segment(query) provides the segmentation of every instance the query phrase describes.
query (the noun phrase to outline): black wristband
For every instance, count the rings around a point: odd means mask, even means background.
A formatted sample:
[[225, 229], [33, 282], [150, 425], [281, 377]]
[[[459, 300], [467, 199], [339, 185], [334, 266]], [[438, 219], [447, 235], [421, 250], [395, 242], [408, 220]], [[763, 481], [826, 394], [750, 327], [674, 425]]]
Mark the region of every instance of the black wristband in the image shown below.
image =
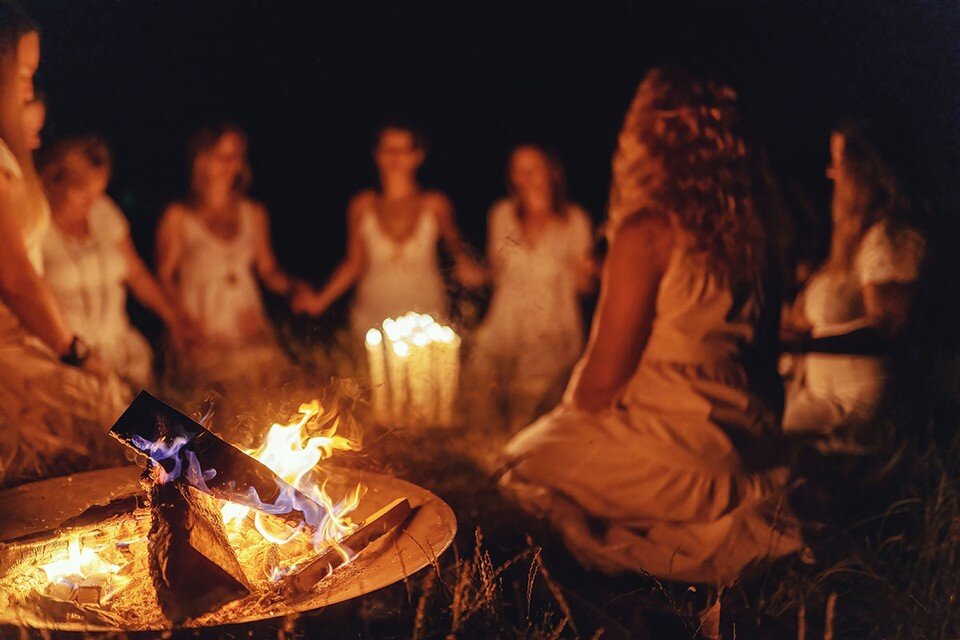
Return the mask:
[[82, 367], [91, 354], [89, 347], [83, 342], [79, 336], [74, 335], [67, 352], [60, 356], [61, 363], [69, 366], [78, 367]]

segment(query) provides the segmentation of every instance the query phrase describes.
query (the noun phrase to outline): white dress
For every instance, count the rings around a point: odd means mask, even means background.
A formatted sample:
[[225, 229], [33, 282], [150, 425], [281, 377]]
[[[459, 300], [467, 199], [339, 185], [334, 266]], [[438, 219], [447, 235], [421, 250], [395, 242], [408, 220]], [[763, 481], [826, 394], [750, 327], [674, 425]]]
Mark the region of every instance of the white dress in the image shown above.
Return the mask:
[[204, 338], [203, 345], [181, 362], [180, 370], [199, 383], [214, 381], [261, 384], [286, 370], [291, 365], [277, 343], [270, 321], [266, 315], [260, 290], [254, 271], [256, 252], [255, 206], [249, 199], [240, 202], [238, 231], [233, 238], [225, 239], [213, 234], [199, 217], [190, 213], [184, 216], [184, 245], [179, 272], [179, 296], [185, 312], [202, 326]]
[[[83, 370], [61, 364], [50, 349], [22, 326], [16, 314], [0, 301], [0, 486], [8, 486], [50, 475], [123, 462], [123, 453], [106, 433], [129, 399], [128, 392], [116, 377], [102, 380]], [[38, 188], [30, 194], [20, 167], [7, 146], [0, 139], [0, 170], [14, 185], [14, 201], [24, 234], [23, 240], [34, 268], [42, 270], [41, 243], [50, 221], [49, 207]]]
[[64, 233], [56, 224], [52, 224], [43, 241], [44, 276], [55, 296], [68, 325], [90, 345], [121, 378], [137, 391], [150, 384], [152, 376], [152, 352], [145, 338], [130, 323], [127, 313], [127, 263], [121, 247], [129, 239], [129, 226], [122, 212], [111, 198], [104, 196], [92, 206], [89, 219], [89, 235], [85, 238], [75, 238]]
[[512, 428], [519, 428], [533, 420], [550, 391], [561, 391], [563, 382], [582, 351], [584, 343], [583, 327], [577, 289], [577, 264], [592, 251], [592, 230], [588, 216], [577, 206], [569, 206], [566, 217], [551, 221], [533, 246], [525, 238], [515, 202], [505, 199], [493, 204], [488, 219], [488, 260], [493, 269], [493, 295], [488, 312], [476, 335], [470, 369], [476, 383], [470, 387], [476, 392], [477, 410], [486, 419], [503, 420]]
[[733, 288], [717, 275], [704, 254], [691, 247], [676, 246], [658, 288], [654, 324], [637, 367], [621, 395], [606, 409], [595, 413], [558, 408], [516, 435], [505, 448], [510, 468], [502, 482], [527, 510], [547, 518], [560, 530], [568, 547], [585, 565], [613, 572], [647, 572], [661, 578], [698, 583], [730, 583], [751, 563], [797, 551], [803, 546], [797, 522], [786, 503], [785, 486], [788, 471], [760, 455], [776, 424], [772, 414], [750, 388], [742, 359], [743, 348], [754, 340], [760, 301], [747, 289]]
[[358, 231], [364, 244], [367, 262], [365, 271], [357, 285], [351, 311], [351, 325], [354, 336], [364, 336], [367, 330], [380, 324], [384, 319], [398, 316], [411, 311], [433, 315], [443, 319], [449, 311], [444, 282], [440, 272], [438, 257], [439, 224], [434, 211], [423, 209], [410, 237], [399, 243], [386, 234], [379, 223], [376, 211], [371, 208], [361, 214]]
[[[865, 286], [889, 283], [911, 283], [917, 279], [925, 247], [924, 238], [915, 230], [904, 227], [895, 227], [886, 220], [871, 227], [863, 237], [852, 270], [848, 273], [823, 269], [813, 275], [802, 293], [802, 311], [812, 326], [812, 338], [841, 335], [869, 326], [864, 305], [863, 290]], [[796, 433], [834, 434], [842, 439], [842, 432], [867, 422], [873, 415], [881, 398], [887, 378], [885, 358], [877, 356], [811, 353], [798, 358], [793, 377], [787, 389], [783, 430]]]

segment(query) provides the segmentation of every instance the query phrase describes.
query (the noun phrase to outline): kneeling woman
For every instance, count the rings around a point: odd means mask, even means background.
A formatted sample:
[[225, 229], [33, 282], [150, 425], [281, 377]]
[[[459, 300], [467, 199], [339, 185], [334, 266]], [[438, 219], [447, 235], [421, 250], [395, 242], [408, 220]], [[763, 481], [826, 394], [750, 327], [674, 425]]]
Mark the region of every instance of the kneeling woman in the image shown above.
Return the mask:
[[765, 463], [760, 454], [775, 427], [774, 417], [752, 390], [744, 361], [754, 339], [759, 315], [764, 232], [751, 195], [749, 159], [737, 126], [735, 95], [729, 88], [696, 80], [683, 73], [654, 70], [643, 80], [626, 118], [614, 159], [610, 214], [613, 240], [604, 268], [599, 305], [586, 353], [577, 365], [561, 406], [517, 435], [506, 447], [510, 468], [502, 481], [527, 509], [550, 519], [583, 564], [610, 571], [648, 572], [664, 579], [709, 583], [733, 581], [749, 563], [799, 550], [803, 542], [782, 494], [786, 470]]
[[53, 222], [43, 241], [44, 275], [54, 293], [68, 323], [135, 392], [152, 382], [152, 352], [145, 338], [131, 325], [126, 309], [128, 286], [139, 301], [160, 316], [179, 345], [192, 334], [185, 316], [176, 311], [134, 248], [126, 219], [115, 203], [105, 193], [111, 170], [111, 157], [107, 145], [96, 136], [77, 136], [59, 141], [43, 154], [41, 174], [51, 206]]

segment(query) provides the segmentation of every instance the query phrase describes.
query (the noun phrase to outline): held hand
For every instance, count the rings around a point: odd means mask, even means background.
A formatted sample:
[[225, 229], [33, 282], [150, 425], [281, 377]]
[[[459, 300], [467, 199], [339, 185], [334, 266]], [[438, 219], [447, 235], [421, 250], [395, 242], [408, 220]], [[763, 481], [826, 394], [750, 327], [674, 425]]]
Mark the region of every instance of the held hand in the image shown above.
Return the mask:
[[294, 312], [314, 316], [322, 315], [328, 306], [323, 299], [322, 295], [307, 287], [295, 294], [291, 301], [291, 307]]
[[487, 272], [476, 261], [468, 257], [464, 256], [457, 260], [454, 271], [454, 277], [461, 285], [467, 288], [478, 288], [483, 286], [487, 281]]

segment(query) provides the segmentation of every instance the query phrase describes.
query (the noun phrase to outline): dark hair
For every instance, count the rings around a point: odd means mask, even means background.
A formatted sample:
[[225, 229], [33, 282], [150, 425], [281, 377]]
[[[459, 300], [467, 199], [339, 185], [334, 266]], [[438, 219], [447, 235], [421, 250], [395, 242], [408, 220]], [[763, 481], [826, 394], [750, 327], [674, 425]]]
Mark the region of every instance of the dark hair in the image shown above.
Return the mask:
[[551, 206], [555, 214], [561, 217], [566, 217], [568, 210], [567, 192], [565, 171], [557, 155], [539, 144], [526, 143], [515, 146], [512, 150], [509, 157], [507, 169], [507, 185], [509, 194], [516, 203], [517, 211], [521, 218], [525, 215], [522, 203], [518, 197], [514, 186], [510, 178], [510, 167], [517, 152], [522, 149], [530, 149], [540, 153], [546, 162], [551, 192]]
[[26, 34], [40, 30], [37, 24], [19, 4], [13, 0], [0, 0], [0, 56], [5, 56], [14, 51], [21, 37]]
[[413, 140], [414, 148], [425, 153], [428, 151], [428, 143], [426, 137], [420, 129], [411, 123], [400, 120], [389, 120], [382, 124], [377, 130], [373, 143], [374, 149], [378, 146], [385, 132], [390, 131], [401, 131], [409, 133]]
[[[191, 191], [195, 194], [198, 188], [194, 174], [196, 161], [199, 156], [213, 148], [226, 135], [235, 135], [241, 140], [245, 155], [248, 147], [248, 137], [244, 129], [236, 123], [230, 122], [220, 122], [215, 124], [202, 127], [193, 134], [187, 144], [187, 157]], [[234, 190], [238, 193], [243, 194], [248, 190], [252, 181], [252, 173], [249, 162], [245, 160], [243, 168], [234, 186]]]
[[94, 133], [68, 135], [57, 140], [53, 143], [42, 148], [38, 155], [38, 169], [45, 183], [54, 184], [61, 182], [66, 178], [68, 169], [63, 162], [70, 153], [79, 153], [93, 167], [97, 169], [105, 169], [108, 173], [112, 172], [113, 160], [109, 145], [103, 137]]
[[901, 216], [910, 209], [910, 203], [899, 176], [899, 172], [892, 162], [894, 154], [887, 147], [887, 141], [879, 133], [877, 127], [867, 121], [846, 121], [833, 129], [834, 133], [840, 134], [843, 138], [842, 164], [856, 184], [865, 196], [864, 205], [866, 210], [859, 213], [863, 216], [865, 224], [869, 225], [872, 219], [884, 216]]

